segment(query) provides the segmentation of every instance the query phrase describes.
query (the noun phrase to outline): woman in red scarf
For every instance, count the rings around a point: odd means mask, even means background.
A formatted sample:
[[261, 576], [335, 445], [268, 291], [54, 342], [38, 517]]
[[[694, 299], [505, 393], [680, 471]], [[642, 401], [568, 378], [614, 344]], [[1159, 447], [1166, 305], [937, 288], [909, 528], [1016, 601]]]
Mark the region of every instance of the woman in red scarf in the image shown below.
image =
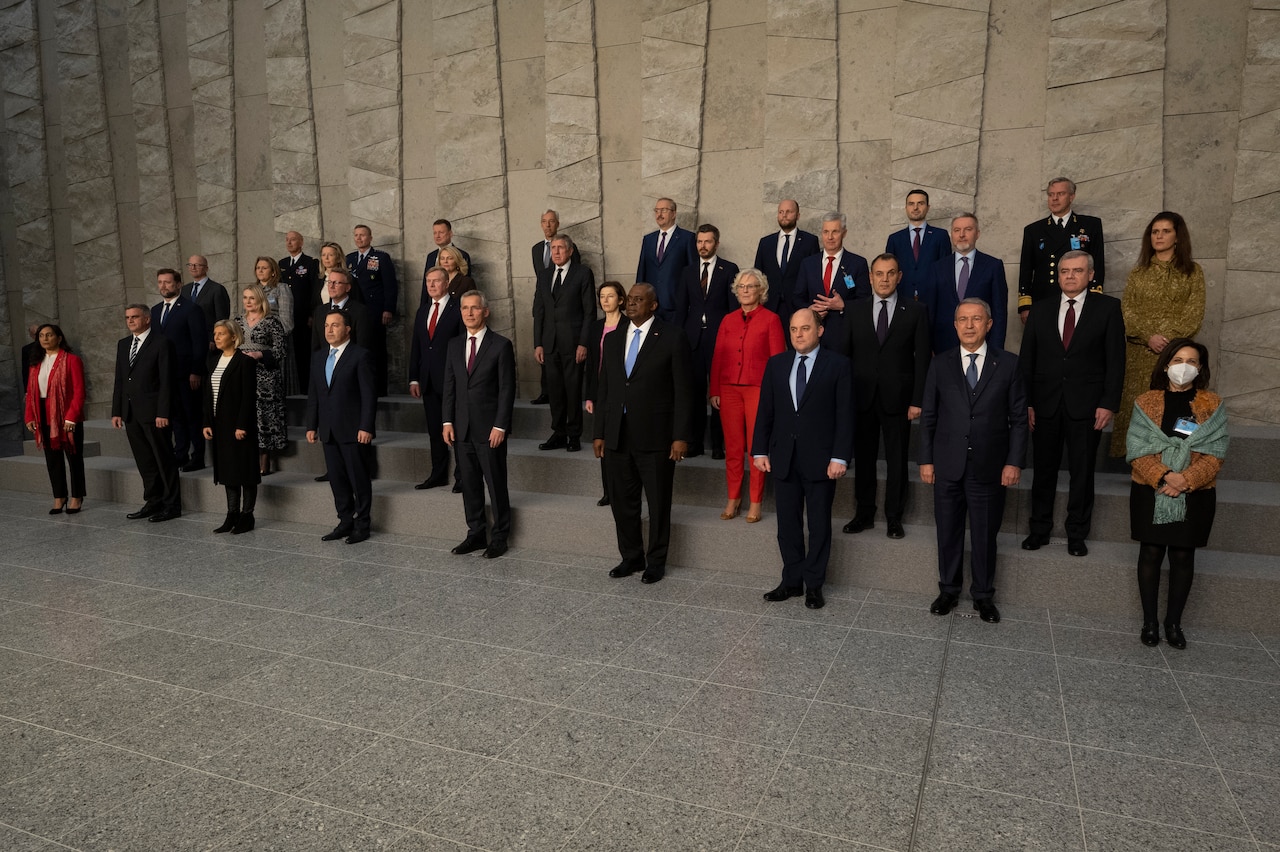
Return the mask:
[[[54, 505], [49, 514], [75, 514], [81, 510], [86, 489], [83, 459], [84, 377], [82, 360], [70, 351], [59, 326], [47, 323], [38, 327], [37, 340], [41, 349], [35, 351], [29, 370], [24, 420], [28, 429], [34, 433], [37, 446], [43, 448], [54, 497]], [[71, 471], [70, 503], [64, 458]]]

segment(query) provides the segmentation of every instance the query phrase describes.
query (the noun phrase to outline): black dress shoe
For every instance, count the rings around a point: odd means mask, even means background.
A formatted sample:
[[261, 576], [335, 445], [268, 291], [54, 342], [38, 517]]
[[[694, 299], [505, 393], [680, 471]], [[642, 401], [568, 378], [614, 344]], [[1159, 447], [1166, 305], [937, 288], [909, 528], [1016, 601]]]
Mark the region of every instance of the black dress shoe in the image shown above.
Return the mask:
[[581, 451], [582, 447], [580, 438], [576, 437], [571, 437], [567, 440], [565, 449], [569, 452], [576, 452]]
[[701, 457], [704, 453], [704, 449], [701, 447], [690, 447], [685, 454], [685, 458]]
[[178, 510], [166, 510], [152, 514], [148, 520], [153, 523], [161, 523], [181, 517], [181, 512]]
[[645, 584], [653, 584], [659, 582], [663, 579], [665, 572], [664, 568], [657, 568], [649, 567], [644, 570], [640, 581]]
[[476, 538], [469, 537], [458, 545], [451, 549], [451, 553], [458, 555], [464, 555], [479, 551], [486, 549], [487, 545], [486, 539], [482, 537]]
[[772, 590], [763, 594], [763, 600], [771, 602], [780, 602], [793, 597], [798, 597], [804, 593], [801, 588], [790, 588], [783, 585], [780, 585]]
[[886, 534], [889, 539], [903, 539], [905, 536], [905, 531], [903, 525], [899, 522], [889, 522], [887, 525], [887, 530]]
[[844, 525], [843, 532], [847, 534], [856, 534], [868, 529], [873, 528], [874, 524], [873, 519], [865, 519], [856, 517]]
[[455, 482], [450, 492], [456, 494], [461, 494], [463, 490], [460, 482]]
[[156, 514], [159, 510], [158, 508], [145, 506], [136, 512], [129, 513], [125, 516], [129, 519], [144, 519]]
[[568, 442], [565, 436], [557, 434], [553, 434], [548, 440], [538, 445], [538, 449], [544, 451], [562, 449], [566, 447]]
[[322, 536], [322, 541], [334, 541], [344, 539], [351, 534], [352, 530], [351, 526], [342, 526], [340, 525], [330, 532]]
[[495, 559], [501, 557], [507, 552], [508, 548], [506, 544], [491, 543], [485, 550], [482, 556], [487, 559]]
[[724, 449], [713, 449], [710, 457], [714, 460], [725, 460], [726, 457]]
[[606, 495], [597, 500], [596, 506], [610, 506], [610, 498]]
[[354, 530], [345, 538], [345, 543], [350, 545], [360, 543], [369, 539], [371, 533], [366, 529], [360, 529], [358, 530]]
[[547, 394], [544, 393], [534, 398], [530, 401], [532, 405], [545, 405], [549, 403], [549, 398]]
[[1073, 556], [1082, 557], [1088, 555], [1088, 549], [1084, 539], [1068, 539], [1068, 553]]
[[1042, 546], [1049, 544], [1050, 539], [1048, 535], [1044, 535], [1032, 533], [1025, 538], [1021, 544], [1021, 549], [1031, 551], [1037, 550]]
[[202, 463], [193, 461], [180, 468], [182, 472], [187, 473], [203, 470], [206, 466]]
[[429, 478], [414, 486], [415, 490], [425, 490], [440, 487], [446, 484], [446, 479], [437, 479]]
[[1157, 647], [1160, 641], [1159, 623], [1144, 623], [1140, 635], [1141, 643], [1149, 647]]
[[314, 477], [314, 481], [319, 482], [328, 482], [329, 480], [327, 473]]
[[1164, 625], [1166, 643], [1173, 648], [1180, 650], [1185, 650], [1187, 643], [1183, 632], [1178, 624], [1172, 624], [1166, 621]]
[[933, 602], [930, 607], [930, 612], [935, 615], [944, 616], [950, 613], [957, 606], [959, 596], [942, 592]]
[[615, 579], [624, 578], [644, 569], [627, 564], [625, 562], [618, 565], [609, 571], [609, 577]]
[[819, 609], [823, 608], [825, 604], [825, 600], [820, 589], [811, 589], [805, 591], [805, 606], [809, 609]]
[[237, 535], [249, 532], [255, 529], [255, 515], [251, 512], [240, 514], [234, 526], [230, 531], [232, 535]]
[[998, 623], [1000, 620], [1000, 614], [997, 608], [990, 599], [974, 600], [974, 609], [978, 611], [980, 617], [984, 622], [993, 623]]
[[219, 534], [231, 532], [235, 526], [240, 514], [239, 512], [228, 512], [222, 525], [213, 530], [214, 534]]

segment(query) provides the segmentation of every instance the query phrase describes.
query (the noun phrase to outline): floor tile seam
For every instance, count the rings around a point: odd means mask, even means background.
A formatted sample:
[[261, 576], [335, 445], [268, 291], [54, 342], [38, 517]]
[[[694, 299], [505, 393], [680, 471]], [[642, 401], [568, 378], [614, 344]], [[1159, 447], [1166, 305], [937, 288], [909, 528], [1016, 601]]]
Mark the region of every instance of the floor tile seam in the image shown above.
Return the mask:
[[911, 824], [904, 852], [915, 852], [917, 833], [923, 811], [934, 745], [940, 720], [940, 711], [951, 646], [951, 638], [955, 633], [956, 619], [948, 614], [946, 636], [943, 641], [943, 653], [938, 672], [933, 703], [929, 716], [930, 722], [926, 741], [916, 799], [911, 818]]
[[[1141, 752], [1097, 746], [1087, 745], [1077, 742], [1070, 744], [1071, 749], [1146, 759], [1166, 764], [1204, 770], [1205, 769], [1222, 772], [1215, 759], [1213, 763], [1198, 763], [1194, 761], [1174, 759], [1156, 756]], [[1206, 743], [1206, 750], [1213, 759], [1212, 750], [1208, 748]]]
[[[1083, 625], [1055, 624], [1054, 627], [1066, 630], [1075, 630], [1084, 632], [1099, 633], [1128, 637], [1132, 636], [1132, 631], [1119, 628], [1112, 628]], [[1250, 645], [1231, 642], [1203, 640], [1197, 640], [1197, 644], [1208, 645], [1214, 647], [1230, 648], [1242, 650], [1256, 650], [1266, 651], [1267, 649], [1253, 631], [1248, 631], [1255, 644]]]
[[1236, 681], [1267, 686], [1280, 686], [1280, 680], [1259, 680], [1252, 678], [1244, 678], [1210, 672], [1195, 671], [1170, 667], [1168, 671], [1174, 676], [1174, 681], [1178, 682], [1178, 675], [1204, 677], [1222, 681]]
[[42, 835], [36, 834], [4, 821], [0, 819], [0, 826], [11, 830], [19, 834], [36, 839], [44, 843], [51, 844], [57, 848], [71, 850], [77, 852], [75, 847], [68, 846], [52, 838]]
[[[1067, 698], [1064, 688], [1055, 645], [1052, 656], [1055, 679], [1058, 689], [1058, 695], [1066, 742], [1072, 784], [1071, 788], [1078, 819], [1082, 848], [1088, 850], [1089, 846], [1087, 828], [1082, 808], [1082, 802], [1080, 793], [1078, 772], [1076, 767], [1074, 751], [1071, 747], [1071, 727], [1070, 718], [1067, 711]], [[1049, 613], [1049, 625], [1051, 636], [1053, 631], [1052, 613]]]
[[1037, 803], [1079, 812], [1088, 809], [1079, 804], [1070, 804], [1034, 796], [995, 789], [974, 784], [969, 784], [946, 780], [931, 775], [927, 777], [927, 782], [961, 790], [974, 790], [1020, 800]]
[[[1126, 820], [1178, 831], [1191, 831], [1202, 836], [1236, 840], [1243, 840], [1258, 844], [1262, 843], [1251, 836], [1225, 834], [1209, 831], [1192, 824], [1179, 824], [1160, 821], [1118, 812], [1105, 810], [1088, 806], [1082, 805], [1080, 809], [1085, 814], [1096, 814], [1105, 816], [1116, 817]], [[1242, 820], [1242, 824], [1248, 831], [1248, 823]]]

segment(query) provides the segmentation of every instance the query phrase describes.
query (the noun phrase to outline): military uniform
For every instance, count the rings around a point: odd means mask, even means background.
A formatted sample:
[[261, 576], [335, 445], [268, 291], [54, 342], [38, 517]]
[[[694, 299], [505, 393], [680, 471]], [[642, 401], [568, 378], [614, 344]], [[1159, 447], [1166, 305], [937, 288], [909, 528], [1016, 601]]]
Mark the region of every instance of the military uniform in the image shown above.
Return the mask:
[[1029, 310], [1032, 304], [1044, 298], [1057, 298], [1060, 294], [1057, 272], [1057, 265], [1063, 255], [1072, 250], [1083, 250], [1093, 256], [1095, 271], [1091, 292], [1103, 293], [1105, 273], [1105, 254], [1102, 224], [1100, 218], [1078, 214], [1072, 211], [1065, 227], [1058, 226], [1051, 215], [1026, 225], [1023, 236], [1018, 285], [1018, 309], [1020, 313]]

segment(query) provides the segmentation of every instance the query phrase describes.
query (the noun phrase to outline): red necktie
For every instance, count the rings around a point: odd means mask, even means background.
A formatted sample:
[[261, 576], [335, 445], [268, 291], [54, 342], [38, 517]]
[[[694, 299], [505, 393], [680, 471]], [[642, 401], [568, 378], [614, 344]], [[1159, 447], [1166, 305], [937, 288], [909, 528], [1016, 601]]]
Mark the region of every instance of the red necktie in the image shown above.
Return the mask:
[[475, 336], [470, 336], [470, 352], [467, 363], [467, 371], [469, 375], [473, 372], [476, 358], [476, 352], [477, 340]]
[[1064, 320], [1062, 335], [1063, 344], [1065, 349], [1069, 348], [1076, 324], [1075, 299], [1068, 299], [1068, 308]]
[[439, 301], [434, 301], [432, 312], [429, 319], [428, 328], [428, 332], [429, 338], [433, 338], [437, 322], [439, 310]]
[[708, 269], [709, 263], [705, 261], [702, 265], [702, 271], [700, 283], [703, 297], [706, 298], [708, 290]]
[[833, 265], [834, 256], [828, 256], [826, 268], [824, 273], [823, 282], [825, 295], [829, 297], [832, 291]]
[[913, 228], [914, 235], [912, 247], [914, 258], [917, 262], [919, 259], [921, 245], [920, 232], [920, 228]]

